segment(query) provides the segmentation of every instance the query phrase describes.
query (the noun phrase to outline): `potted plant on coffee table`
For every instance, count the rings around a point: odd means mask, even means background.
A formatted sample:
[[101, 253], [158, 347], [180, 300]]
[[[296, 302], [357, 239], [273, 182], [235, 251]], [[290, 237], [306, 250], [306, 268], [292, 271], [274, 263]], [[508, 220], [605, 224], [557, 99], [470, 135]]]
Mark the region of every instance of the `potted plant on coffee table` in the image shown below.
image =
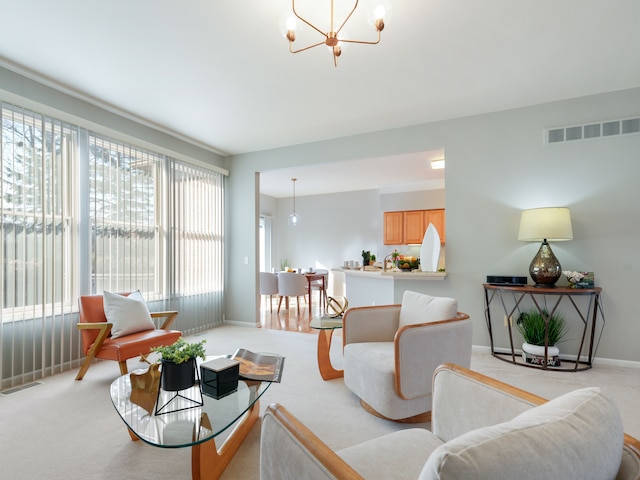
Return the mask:
[[[524, 341], [522, 347], [523, 357], [527, 363], [543, 365], [552, 366], [559, 366], [560, 364], [558, 344], [565, 335], [567, 330], [565, 320], [563, 316], [560, 312], [555, 312], [551, 316], [546, 308], [541, 310], [534, 308], [522, 312], [516, 321], [516, 327], [523, 337]], [[547, 352], [547, 357], [545, 360], [545, 336], [547, 328], [548, 321]]]
[[191, 343], [186, 342], [182, 336], [176, 342], [171, 345], [152, 348], [152, 351], [160, 354], [161, 370], [161, 388], [168, 391], [177, 391], [184, 390], [193, 386], [196, 382], [196, 359], [200, 358], [204, 360], [206, 356], [204, 345], [207, 340]]

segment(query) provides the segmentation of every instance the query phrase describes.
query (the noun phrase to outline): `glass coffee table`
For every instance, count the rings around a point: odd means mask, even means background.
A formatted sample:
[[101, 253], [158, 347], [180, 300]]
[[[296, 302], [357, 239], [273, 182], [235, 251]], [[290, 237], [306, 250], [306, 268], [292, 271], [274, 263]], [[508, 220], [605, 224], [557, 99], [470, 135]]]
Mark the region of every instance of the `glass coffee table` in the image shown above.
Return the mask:
[[[193, 406], [200, 398], [200, 384], [180, 392], [181, 396], [173, 400], [172, 411], [156, 415], [131, 401], [131, 388], [130, 373], [117, 378], [111, 385], [110, 392], [114, 407], [128, 428], [130, 437], [134, 440], [141, 440], [153, 446], [165, 448], [177, 448], [192, 447], [192, 479], [197, 480], [206, 480], [218, 479], [249, 432], [259, 415], [259, 399], [270, 386], [272, 382], [263, 382], [239, 380], [237, 391], [219, 399], [202, 394], [202, 406]], [[174, 393], [160, 390], [159, 404], [170, 400]], [[225, 438], [220, 447], [216, 447], [216, 437]], [[138, 370], [132, 373], [141, 373], [145, 370]]]
[[310, 323], [310, 328], [318, 330], [317, 358], [318, 366], [321, 376], [325, 380], [340, 378], [344, 376], [343, 370], [339, 370], [334, 368], [331, 362], [330, 355], [330, 348], [332, 336], [335, 329], [341, 329], [343, 325], [342, 321], [342, 317], [331, 317], [326, 315], [314, 318]]

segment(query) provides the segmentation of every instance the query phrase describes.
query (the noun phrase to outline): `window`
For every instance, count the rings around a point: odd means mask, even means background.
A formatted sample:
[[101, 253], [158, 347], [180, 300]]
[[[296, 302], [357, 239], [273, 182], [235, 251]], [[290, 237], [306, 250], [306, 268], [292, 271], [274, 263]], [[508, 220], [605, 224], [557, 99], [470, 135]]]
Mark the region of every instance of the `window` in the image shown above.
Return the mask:
[[119, 142], [89, 134], [90, 169], [89, 174], [89, 211], [91, 230], [91, 292], [140, 290], [147, 300], [162, 297], [162, 283], [159, 227], [161, 206], [158, 181], [162, 156]]
[[172, 229], [171, 242], [171, 249], [174, 253], [171, 272], [169, 276], [173, 285], [173, 293], [179, 296], [183, 296], [223, 291], [223, 215], [224, 208], [223, 199], [223, 176], [210, 170], [173, 160], [171, 164], [171, 225]]
[[0, 281], [0, 389], [70, 368], [81, 355], [76, 311], [79, 294], [140, 289], [148, 301], [164, 310], [178, 310], [181, 314], [174, 325], [186, 335], [219, 325], [223, 316], [224, 173], [102, 136], [77, 126], [5, 103], [0, 103], [2, 168], [0, 172], [0, 213], [2, 220], [0, 235], [0, 264], [3, 272]]
[[71, 304], [73, 300], [74, 270], [71, 253], [74, 243], [74, 189], [70, 186], [74, 172], [76, 130], [69, 125], [2, 102], [2, 134], [1, 143], [2, 157], [0, 213], [2, 217], [0, 254], [2, 267], [1, 287], [2, 322], [16, 320], [43, 310], [49, 314]]

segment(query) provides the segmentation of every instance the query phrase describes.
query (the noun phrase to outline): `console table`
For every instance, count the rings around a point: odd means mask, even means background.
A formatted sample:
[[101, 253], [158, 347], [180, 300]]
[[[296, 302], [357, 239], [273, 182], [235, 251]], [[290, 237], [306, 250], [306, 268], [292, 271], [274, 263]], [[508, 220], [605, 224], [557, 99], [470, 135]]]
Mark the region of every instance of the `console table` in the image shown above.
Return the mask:
[[[559, 287], [511, 286], [483, 284], [485, 295], [485, 315], [490, 341], [491, 352], [494, 357], [507, 362], [534, 368], [548, 369], [556, 371], [577, 371], [590, 369], [605, 322], [600, 296], [602, 289], [598, 287], [579, 289]], [[539, 365], [526, 363], [515, 351], [513, 335], [514, 324], [527, 298], [541, 314], [545, 308], [550, 316], [556, 312], [561, 303], [566, 307], [570, 307], [569, 312], [582, 322], [582, 332], [576, 352], [564, 352], [560, 363], [568, 363], [572, 365], [552, 367], [547, 365], [547, 349], [549, 345], [545, 345], [545, 360]], [[491, 314], [492, 308], [500, 311], [500, 323], [505, 319], [509, 342], [508, 351], [497, 351], [494, 342], [495, 321]], [[570, 323], [569, 314], [566, 321]]]

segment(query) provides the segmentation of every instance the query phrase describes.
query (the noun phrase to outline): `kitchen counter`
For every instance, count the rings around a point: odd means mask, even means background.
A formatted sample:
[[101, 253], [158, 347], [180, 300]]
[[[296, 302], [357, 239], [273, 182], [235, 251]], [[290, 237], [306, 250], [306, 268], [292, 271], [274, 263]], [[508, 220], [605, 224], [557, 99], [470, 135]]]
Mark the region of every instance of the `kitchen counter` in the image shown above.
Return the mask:
[[380, 268], [376, 269], [370, 267], [366, 270], [337, 268], [333, 271], [343, 272], [345, 276], [345, 294], [349, 302], [350, 307], [373, 305], [396, 304], [401, 303], [404, 291], [409, 290], [427, 293], [433, 291], [435, 286], [431, 281], [442, 281], [447, 276], [446, 272], [428, 272], [416, 271], [406, 272], [396, 269], [384, 271]]
[[353, 276], [374, 277], [379, 276], [399, 278], [403, 279], [422, 280], [443, 280], [446, 276], [446, 272], [423, 272], [419, 270], [416, 270], [408, 272], [402, 271], [398, 269], [392, 269], [384, 271], [380, 268], [370, 270], [354, 269], [347, 269], [341, 268], [335, 270], [344, 272], [348, 276]]

